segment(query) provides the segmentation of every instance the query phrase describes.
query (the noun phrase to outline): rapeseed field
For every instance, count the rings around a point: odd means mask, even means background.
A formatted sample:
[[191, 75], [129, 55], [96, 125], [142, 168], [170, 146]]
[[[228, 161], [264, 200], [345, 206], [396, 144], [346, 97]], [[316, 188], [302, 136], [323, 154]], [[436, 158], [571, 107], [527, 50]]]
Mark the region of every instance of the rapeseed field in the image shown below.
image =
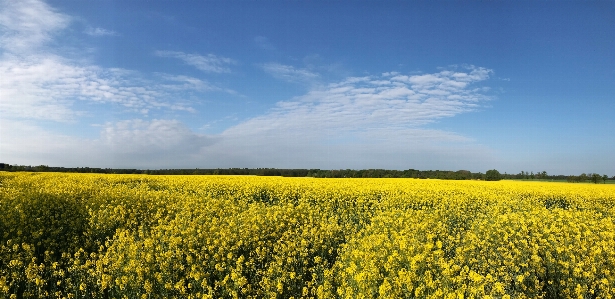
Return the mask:
[[0, 173], [0, 298], [615, 298], [615, 185], [501, 181], [497, 182], [396, 179], [327, 179], [263, 177], [108, 175], [41, 173]]

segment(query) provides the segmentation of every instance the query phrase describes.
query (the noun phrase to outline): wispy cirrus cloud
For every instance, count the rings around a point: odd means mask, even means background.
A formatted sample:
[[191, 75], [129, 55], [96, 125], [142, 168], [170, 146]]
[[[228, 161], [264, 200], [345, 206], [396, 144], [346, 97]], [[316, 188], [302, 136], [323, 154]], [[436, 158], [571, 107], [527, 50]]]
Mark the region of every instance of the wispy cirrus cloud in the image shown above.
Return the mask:
[[116, 32], [115, 31], [102, 28], [98, 27], [94, 28], [95, 27], [89, 27], [83, 32], [86, 34], [92, 36], [98, 36], [96, 37], [105, 36], [117, 36], [120, 35]]
[[[150, 74], [119, 68], [108, 68], [88, 63], [86, 59], [65, 56], [45, 46], [58, 34], [69, 26], [71, 18], [58, 12], [42, 1], [0, 1], [0, 137], [0, 155], [13, 163], [63, 165], [92, 165], [120, 167], [151, 167], [151, 161], [160, 161], [159, 168], [180, 161], [186, 161], [185, 166], [193, 162], [201, 147], [211, 145], [216, 139], [194, 133], [178, 120], [147, 119], [149, 111], [195, 112], [186, 98], [194, 97], [196, 93], [219, 91], [230, 93], [235, 91], [218, 87], [205, 80], [183, 75], [159, 73]], [[85, 117], [103, 111], [139, 113], [145, 120], [137, 119], [107, 122], [99, 126], [101, 134], [96, 138], [81, 137], [56, 132], [43, 125], [41, 121], [72, 122], [81, 126], [89, 126]], [[116, 35], [113, 31], [97, 28], [90, 28], [84, 33], [97, 36]], [[228, 59], [216, 57], [210, 61], [212, 65], [232, 63]]]
[[[0, 114], [15, 119], [46, 120], [69, 122], [92, 113], [75, 108], [78, 102], [82, 102], [111, 105], [144, 115], [151, 111], [162, 110], [196, 112], [183, 97], [195, 93], [218, 91], [233, 93], [234, 91], [217, 87], [205, 80], [183, 75], [157, 74], [147, 74], [119, 68], [107, 68], [87, 63], [85, 59], [77, 59], [56, 54], [44, 46], [69, 25], [71, 18], [58, 12], [42, 1], [0, 1], [0, 49], [4, 51], [0, 58]], [[93, 35], [116, 35], [114, 31], [90, 27], [85, 33]], [[226, 58], [216, 58], [219, 63], [231, 63]]]
[[14, 1], [8, 0], [0, 0], [0, 47], [7, 51], [15, 53], [29, 53], [36, 50], [47, 41], [51, 40], [54, 34], [68, 26], [71, 20], [69, 16], [54, 11], [50, 6], [43, 2], [35, 0]]
[[260, 122], [252, 127], [264, 129], [277, 125], [276, 119], [294, 120], [290, 122], [282, 122], [286, 128], [292, 126], [308, 128], [332, 127], [338, 130], [353, 130], [366, 128], [400, 126], [404, 127], [424, 125], [445, 117], [452, 117], [458, 114], [478, 109], [481, 103], [489, 99], [480, 88], [469, 88], [470, 85], [487, 79], [492, 71], [484, 68], [470, 66], [464, 71], [442, 71], [438, 73], [408, 76], [396, 74], [386, 74], [382, 76], [352, 77], [340, 82], [330, 84], [323, 88], [318, 88], [292, 100], [280, 102], [266, 115], [252, 119], [248, 122]]
[[155, 54], [160, 57], [174, 58], [182, 60], [186, 64], [194, 67], [200, 70], [205, 72], [220, 73], [231, 73], [230, 65], [236, 64], [236, 61], [232, 59], [211, 54], [204, 55], [194, 54], [185, 53], [180, 51], [156, 51]]
[[[474, 85], [489, 78], [492, 70], [471, 66], [458, 70], [446, 70], [432, 74], [404, 75], [397, 73], [386, 73], [381, 76], [351, 77], [343, 81], [314, 89], [306, 94], [287, 101], [280, 102], [266, 114], [250, 119], [226, 130], [220, 136], [220, 142], [211, 147], [203, 147], [203, 156], [222, 156], [224, 161], [237, 161], [237, 165], [245, 167], [311, 167], [330, 168], [349, 167], [354, 168], [387, 167], [396, 169], [406, 167], [467, 167], [469, 162], [483, 165], [489, 161], [490, 150], [473, 143], [473, 139], [450, 132], [425, 127], [441, 119], [481, 109], [483, 103], [491, 98], [482, 89]], [[407, 161], [407, 166], [399, 165], [399, 161]]]
[[267, 63], [259, 65], [265, 72], [271, 75], [276, 78], [284, 80], [290, 82], [310, 82], [316, 80], [321, 76], [319, 74], [303, 68], [297, 68], [289, 65], [285, 65], [278, 63], [273, 62], [271, 63]]
[[71, 121], [88, 112], [73, 110], [76, 101], [84, 101], [92, 103], [119, 105], [129, 111], [145, 114], [152, 110], [165, 109], [194, 112], [194, 108], [177, 101], [177, 91], [193, 90], [201, 92], [215, 89], [210, 84], [199, 79], [186, 76], [157, 79], [156, 83], [137, 72], [122, 69], [104, 68], [89, 65], [83, 66], [57, 56], [35, 56], [0, 60], [0, 76], [5, 79], [0, 80], [0, 88], [3, 100], [0, 104], [0, 112], [13, 118], [34, 119], [43, 119], [57, 121]]

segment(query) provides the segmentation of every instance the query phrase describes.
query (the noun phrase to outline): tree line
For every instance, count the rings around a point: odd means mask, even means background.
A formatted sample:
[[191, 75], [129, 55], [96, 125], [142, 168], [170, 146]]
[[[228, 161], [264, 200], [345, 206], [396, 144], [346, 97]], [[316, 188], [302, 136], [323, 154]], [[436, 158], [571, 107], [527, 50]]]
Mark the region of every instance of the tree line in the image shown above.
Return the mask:
[[477, 179], [483, 178], [484, 174], [480, 173], [475, 173], [465, 170], [453, 171], [431, 170], [417, 170], [413, 169], [403, 170], [370, 169], [358, 170], [349, 169], [333, 170], [311, 169], [287, 169], [265, 168], [231, 168], [203, 169], [199, 168], [193, 169], [154, 169], [156, 170], [132, 169], [98, 168], [82, 167], [52, 167], [45, 165], [34, 166], [12, 165], [4, 163], [0, 163], [0, 171], [56, 172], [89, 173], [116, 174], [138, 174], [161, 175], [245, 175], [268, 176], [299, 177], [334, 178], [389, 178], [454, 179], [458, 180]]
[[[582, 173], [581, 175], [577, 176], [572, 175], [567, 177], [567, 181], [570, 182], [575, 182], [577, 183], [590, 181], [597, 184], [597, 183], [601, 182], [605, 183], [609, 179], [607, 175], [601, 175], [597, 173], [592, 173], [588, 174]], [[611, 179], [615, 180], [615, 176]]]
[[506, 174], [502, 175], [502, 179], [532, 180], [544, 180], [563, 181], [579, 183], [583, 182], [604, 183], [608, 180], [615, 180], [615, 176], [609, 178], [606, 174], [601, 175], [597, 173], [588, 173], [590, 174], [583, 173], [579, 175], [548, 175], [546, 171], [538, 172], [530, 172], [522, 171], [517, 174]]
[[606, 180], [615, 180], [615, 175], [611, 178], [605, 175], [600, 175], [595, 173], [576, 176], [560, 175], [548, 175], [546, 171], [536, 173], [523, 171], [517, 174], [502, 174], [494, 169], [484, 172], [471, 172], [467, 170], [450, 171], [446, 170], [421, 170], [411, 169], [403, 170], [369, 169], [358, 170], [350, 169], [331, 170], [315, 169], [287, 169], [265, 168], [250, 168], [202, 169], [198, 168], [192, 169], [157, 169], [153, 170], [77, 167], [52, 167], [45, 165], [29, 166], [0, 163], [0, 171], [56, 172], [85, 173], [120, 174], [178, 175], [244, 175], [267, 176], [300, 177], [331, 178], [406, 178], [429, 179], [460, 180], [482, 180], [495, 181], [503, 179], [542, 180], [551, 180], [575, 182], [586, 182], [590, 181], [595, 183], [602, 182], [606, 184]]

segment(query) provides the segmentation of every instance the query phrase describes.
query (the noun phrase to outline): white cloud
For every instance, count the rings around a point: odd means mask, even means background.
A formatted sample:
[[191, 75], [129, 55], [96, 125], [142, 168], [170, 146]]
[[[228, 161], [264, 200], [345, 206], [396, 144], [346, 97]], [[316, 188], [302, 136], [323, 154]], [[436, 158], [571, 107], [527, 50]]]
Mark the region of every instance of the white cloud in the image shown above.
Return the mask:
[[[200, 91], [213, 89], [205, 82], [184, 76], [181, 83], [176, 80], [158, 80], [156, 85], [139, 73], [120, 69], [98, 67], [48, 53], [43, 47], [57, 33], [68, 26], [70, 18], [55, 11], [44, 2], [29, 0], [27, 1], [0, 1], [0, 49], [5, 51], [0, 56], [0, 113], [4, 118], [21, 119], [39, 119], [58, 121], [73, 121], [78, 117], [88, 113], [74, 109], [75, 101], [82, 101], [118, 105], [129, 111], [136, 111], [144, 113], [153, 109], [162, 109], [194, 111], [191, 107], [177, 102], [177, 91], [193, 90]], [[109, 31], [94, 30], [99, 33], [109, 33]]]
[[93, 27], [89, 27], [83, 32], [86, 34], [92, 36], [116, 36], [118, 35], [115, 31], [109, 30], [102, 28], [98, 27], [94, 28]]
[[397, 72], [385, 72], [381, 74], [383, 75], [382, 76], [386, 77], [395, 76], [399, 75], [401, 73]]
[[213, 54], [202, 55], [194, 54], [190, 54], [182, 52], [176, 51], [156, 51], [155, 55], [162, 57], [176, 58], [181, 60], [185, 63], [205, 72], [222, 73], [227, 73], [232, 72], [228, 66], [236, 63], [233, 59], [217, 56]]
[[15, 53], [27, 53], [33, 51], [51, 39], [54, 33], [68, 26], [70, 19], [68, 16], [56, 12], [44, 2], [33, 0], [14, 1], [10, 0], [0, 0], [0, 48]]
[[[489, 149], [474, 143], [472, 139], [450, 132], [425, 128], [425, 126], [438, 120], [478, 109], [490, 97], [479, 93], [480, 89], [469, 89], [470, 85], [486, 79], [491, 71], [469, 66], [464, 77], [455, 72], [444, 71], [432, 74], [401, 77], [395, 73], [384, 74], [380, 77], [353, 77], [310, 92], [289, 101], [279, 102], [275, 108], [265, 114], [246, 121], [223, 132], [218, 143], [202, 149], [204, 157], [217, 157], [216, 161], [225, 161], [211, 167], [232, 167], [368, 168], [372, 167], [391, 168], [470, 168], [475, 169], [489, 163], [493, 154]], [[474, 70], [487, 76], [473, 76]]]
[[[57, 33], [66, 27], [70, 19], [66, 16], [55, 12], [43, 2], [25, 1], [13, 2], [0, 0], [0, 48], [3, 52], [0, 57], [0, 156], [4, 162], [35, 165], [40, 164], [74, 166], [127, 167], [163, 167], [178, 163], [188, 168], [194, 160], [201, 147], [211, 145], [216, 139], [204, 135], [196, 134], [176, 120], [130, 120], [103, 124], [98, 138], [75, 137], [70, 134], [54, 132], [44, 121], [61, 122], [73, 122], [67, 126], [88, 126], [83, 117], [113, 108], [114, 113], [118, 111], [139, 113], [145, 116], [151, 111], [158, 110], [195, 112], [185, 97], [194, 96], [195, 92], [221, 91], [231, 93], [235, 91], [219, 88], [203, 80], [187, 76], [155, 73], [151, 75], [129, 70], [114, 68], [105, 68], [85, 63], [81, 60], [51, 54], [44, 46]], [[88, 32], [95, 35], [109, 35], [113, 32], [98, 28]], [[99, 106], [94, 110], [88, 110], [89, 105], [78, 105], [78, 102], [106, 106], [104, 110]]]
[[280, 64], [281, 63], [268, 63], [260, 65], [263, 70], [276, 78], [291, 82], [310, 82], [320, 77], [319, 75], [306, 69], [296, 68], [292, 66]]
[[172, 84], [164, 84], [160, 86], [170, 90], [185, 90], [208, 91], [218, 91], [223, 90], [218, 87], [200, 79], [188, 76], [182, 75], [171, 75], [162, 73], [158, 75], [164, 80], [172, 82]]
[[[279, 103], [266, 114], [247, 120], [215, 136], [198, 135], [178, 120], [145, 120], [135, 119], [101, 124], [99, 137], [86, 138], [57, 133], [45, 128], [39, 120], [72, 121], [77, 125], [85, 125], [80, 117], [89, 114], [78, 102], [111, 105], [130, 111], [146, 114], [153, 110], [171, 110], [194, 111], [182, 97], [192, 92], [226, 91], [203, 80], [187, 76], [163, 74], [148, 75], [129, 70], [100, 67], [57, 55], [45, 54], [44, 45], [69, 24], [70, 18], [54, 11], [43, 2], [0, 0], [0, 47], [3, 51], [0, 62], [0, 157], [8, 163], [61, 165], [68, 166], [162, 168], [175, 167], [218, 167], [343, 168], [466, 168], [471, 164], [475, 169], [489, 163], [491, 152], [463, 136], [424, 127], [438, 120], [478, 109], [488, 99], [483, 88], [472, 86], [490, 77], [491, 70], [471, 66], [463, 69], [445, 70], [432, 74], [408, 75], [392, 72], [380, 76], [352, 77], [340, 82], [313, 89], [305, 95]], [[201, 55], [172, 51], [156, 51], [157, 56], [176, 58], [205, 72], [228, 73], [235, 60], [210, 54]], [[293, 82], [312, 83], [321, 79], [318, 74], [310, 70], [274, 63], [260, 65], [268, 73], [278, 78]], [[103, 29], [92, 29], [93, 34], [109, 34]]]
[[173, 153], [179, 155], [186, 155], [197, 152], [201, 147], [210, 145], [214, 143], [214, 139], [194, 133], [177, 120], [159, 120], [155, 119], [150, 121], [138, 119], [105, 124], [101, 132], [100, 141], [105, 146], [110, 147], [112, 152], [116, 154], [132, 154], [137, 155], [162, 153], [163, 154]]
[[60, 134], [44, 129], [29, 121], [17, 121], [0, 118], [0, 135], [3, 141], [0, 145], [0, 155], [3, 160], [12, 164], [62, 166], [73, 167], [78, 166], [124, 168], [165, 168], [171, 165], [180, 165], [181, 167], [192, 168], [194, 162], [199, 160], [198, 154], [202, 146], [210, 146], [216, 142], [216, 138], [194, 133], [177, 120], [126, 120], [102, 125], [99, 138], [95, 139], [82, 138]]
[[107, 69], [94, 66], [82, 66], [60, 57], [54, 56], [30, 56], [26, 58], [11, 56], [6, 56], [0, 62], [0, 91], [0, 112], [7, 117], [26, 119], [44, 119], [58, 121], [71, 121], [86, 112], [73, 110], [74, 101], [84, 101], [105, 104], [112, 104], [122, 106], [127, 110], [144, 112], [154, 109], [163, 109], [180, 110], [194, 112], [193, 108], [177, 102], [174, 93], [183, 90], [207, 91], [214, 89], [209, 84], [198, 79], [185, 76], [181, 77], [169, 77], [158, 84], [153, 84], [151, 80], [146, 79], [139, 73], [121, 69]]
[[[361, 127], [415, 126], [424, 125], [445, 117], [451, 117], [464, 112], [475, 110], [481, 101], [489, 100], [488, 96], [484, 95], [473, 89], [466, 88], [468, 84], [484, 80], [488, 77], [476, 78], [464, 85], [457, 84], [459, 80], [447, 71], [425, 75], [405, 76], [404, 81], [395, 76], [389, 80], [385, 77], [353, 77], [339, 83], [331, 84], [325, 88], [314, 90], [303, 96], [287, 102], [282, 102], [268, 115], [262, 117], [264, 123], [268, 123], [270, 118], [288, 117], [297, 120], [292, 123], [307, 127], [321, 126], [325, 123], [338, 129], [347, 129]], [[251, 121], [259, 121], [259, 117]]]
[[[387, 77], [355, 77], [314, 90], [303, 96], [279, 103], [269, 112], [236, 125], [217, 135], [209, 136], [195, 133], [177, 120], [130, 120], [102, 124], [99, 139], [86, 139], [54, 134], [22, 121], [3, 120], [1, 135], [3, 139], [0, 152], [11, 163], [34, 161], [26, 164], [41, 164], [74, 166], [160, 168], [231, 167], [326, 168], [376, 168], [461, 169], [482, 170], [495, 160], [493, 151], [460, 134], [428, 128], [424, 126], [445, 117], [450, 117], [479, 108], [488, 97], [480, 93], [480, 88], [470, 87], [486, 77], [475, 77], [463, 88], [451, 83], [468, 78], [443, 71], [429, 75], [441, 85], [428, 87], [411, 83], [426, 77], [409, 77], [403, 83]], [[443, 89], [451, 94], [444, 95], [434, 92]], [[47, 143], [52, 145], [46, 148], [39, 145]]]

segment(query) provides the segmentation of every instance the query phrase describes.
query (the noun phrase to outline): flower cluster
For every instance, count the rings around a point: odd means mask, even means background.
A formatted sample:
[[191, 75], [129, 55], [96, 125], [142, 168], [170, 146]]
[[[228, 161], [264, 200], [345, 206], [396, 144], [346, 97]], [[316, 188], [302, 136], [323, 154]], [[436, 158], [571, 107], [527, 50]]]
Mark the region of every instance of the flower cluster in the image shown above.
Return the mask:
[[399, 179], [329, 179], [229, 176], [170, 176], [33, 173], [0, 173], [0, 298], [429, 298], [613, 298], [615, 294], [615, 187], [603, 185], [500, 181], [496, 182]]

